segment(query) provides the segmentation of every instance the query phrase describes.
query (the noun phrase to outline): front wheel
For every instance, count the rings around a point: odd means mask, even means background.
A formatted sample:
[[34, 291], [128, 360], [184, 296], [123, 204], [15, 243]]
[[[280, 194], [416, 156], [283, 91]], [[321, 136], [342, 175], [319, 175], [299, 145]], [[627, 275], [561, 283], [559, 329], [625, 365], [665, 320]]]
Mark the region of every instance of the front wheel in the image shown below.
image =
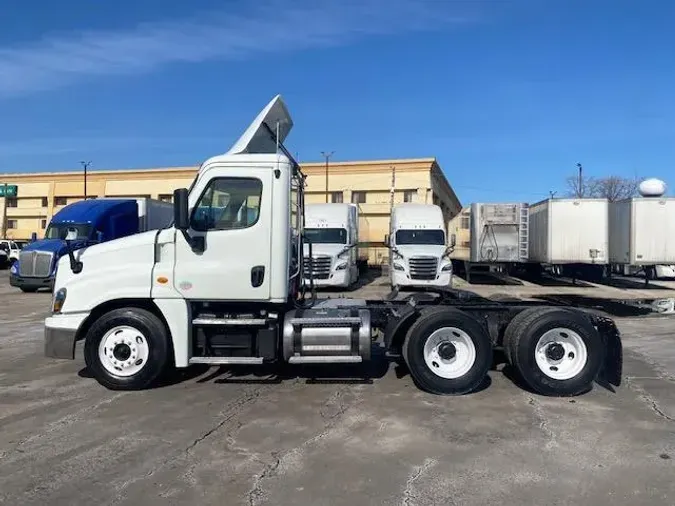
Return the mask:
[[522, 379], [532, 390], [543, 395], [560, 396], [574, 396], [590, 390], [604, 360], [604, 349], [601, 337], [586, 315], [580, 312], [550, 307], [548, 308], [529, 308], [516, 315], [507, 327], [504, 337], [504, 347], [508, 362], [515, 368]]
[[476, 390], [484, 380], [492, 363], [492, 343], [489, 336], [478, 322], [467, 314], [452, 308], [434, 308], [422, 316], [409, 328], [403, 347], [403, 355], [413, 378], [422, 389], [434, 394], [457, 395], [465, 394]]
[[114, 310], [101, 316], [92, 326], [86, 337], [84, 353], [86, 365], [100, 384], [112, 390], [136, 390], [150, 387], [166, 369], [169, 361], [169, 337], [164, 323], [151, 312], [138, 308], [124, 308]]

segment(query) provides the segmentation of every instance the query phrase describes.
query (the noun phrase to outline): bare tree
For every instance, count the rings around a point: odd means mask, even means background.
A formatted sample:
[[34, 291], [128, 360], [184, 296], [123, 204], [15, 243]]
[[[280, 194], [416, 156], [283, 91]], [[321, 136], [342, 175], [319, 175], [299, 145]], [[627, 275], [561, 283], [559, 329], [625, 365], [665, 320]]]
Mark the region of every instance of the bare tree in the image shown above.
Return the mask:
[[618, 176], [609, 176], [601, 178], [571, 176], [566, 179], [568, 190], [568, 196], [575, 198], [606, 198], [610, 201], [616, 201], [632, 197], [637, 195], [638, 188], [640, 181], [638, 178], [625, 178]]
[[607, 199], [611, 202], [633, 197], [637, 195], [640, 180], [636, 178], [632, 179], [615, 176], [607, 176], [609, 177], [600, 178], [593, 181], [591, 191], [592, 196]]

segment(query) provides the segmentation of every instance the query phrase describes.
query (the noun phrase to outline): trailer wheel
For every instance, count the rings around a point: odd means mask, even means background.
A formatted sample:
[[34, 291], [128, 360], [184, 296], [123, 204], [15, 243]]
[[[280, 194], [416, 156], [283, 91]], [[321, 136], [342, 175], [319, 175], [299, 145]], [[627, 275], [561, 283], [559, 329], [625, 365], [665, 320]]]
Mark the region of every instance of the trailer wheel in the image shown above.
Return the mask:
[[413, 378], [422, 389], [433, 394], [458, 395], [469, 393], [479, 387], [486, 375], [492, 363], [492, 343], [489, 336], [477, 321], [462, 311], [450, 308], [436, 308], [422, 315], [408, 330], [403, 346], [403, 355]]
[[162, 321], [151, 312], [138, 308], [121, 308], [106, 313], [93, 324], [86, 337], [84, 353], [86, 365], [100, 384], [112, 390], [137, 390], [147, 388], [152, 385], [167, 368], [170, 354], [167, 331]]
[[554, 396], [574, 396], [590, 390], [603, 362], [604, 350], [601, 337], [586, 316], [582, 313], [565, 309], [548, 307], [550, 308], [529, 308], [518, 314], [508, 325], [504, 337], [504, 349], [509, 363], [515, 368], [525, 384], [537, 393]]

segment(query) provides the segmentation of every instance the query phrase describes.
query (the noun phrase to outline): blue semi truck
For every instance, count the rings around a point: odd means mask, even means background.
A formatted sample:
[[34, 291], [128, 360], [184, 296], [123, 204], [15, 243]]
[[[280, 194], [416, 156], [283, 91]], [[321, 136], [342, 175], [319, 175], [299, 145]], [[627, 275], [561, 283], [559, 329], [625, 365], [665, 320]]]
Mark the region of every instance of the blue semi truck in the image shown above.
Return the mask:
[[171, 203], [145, 198], [101, 198], [81, 201], [69, 205], [55, 214], [46, 230], [44, 238], [30, 243], [21, 250], [18, 261], [12, 265], [10, 273], [10, 284], [26, 292], [34, 292], [41, 288], [52, 289], [59, 258], [72, 252], [91, 245], [120, 238], [144, 231], [159, 229], [169, 225], [173, 218], [173, 207]]

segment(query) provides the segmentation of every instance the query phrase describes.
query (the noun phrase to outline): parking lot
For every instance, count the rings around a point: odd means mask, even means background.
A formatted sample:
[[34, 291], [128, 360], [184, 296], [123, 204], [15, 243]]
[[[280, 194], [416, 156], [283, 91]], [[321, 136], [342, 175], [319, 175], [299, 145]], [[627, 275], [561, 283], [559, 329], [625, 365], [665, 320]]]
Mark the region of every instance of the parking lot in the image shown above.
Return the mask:
[[[463, 397], [439, 397], [420, 392], [403, 369], [377, 360], [365, 367], [346, 369], [291, 369], [193, 368], [174, 376], [168, 384], [143, 392], [111, 392], [98, 385], [86, 372], [80, 345], [75, 362], [54, 360], [43, 357], [42, 322], [51, 302], [49, 293], [23, 294], [8, 285], [7, 271], [0, 271], [0, 501], [9, 505], [139, 504], [290, 505], [358, 505], [615, 504], [638, 505], [675, 504], [675, 318], [629, 311], [615, 317], [624, 337], [624, 382], [614, 393], [597, 385], [591, 393], [575, 398], [547, 398], [532, 394], [517, 386], [509, 369], [498, 364], [482, 390]], [[387, 290], [377, 279], [356, 293], [372, 296]], [[564, 294], [563, 287], [550, 287], [550, 294]], [[515, 289], [501, 286], [494, 290], [512, 293]]]

